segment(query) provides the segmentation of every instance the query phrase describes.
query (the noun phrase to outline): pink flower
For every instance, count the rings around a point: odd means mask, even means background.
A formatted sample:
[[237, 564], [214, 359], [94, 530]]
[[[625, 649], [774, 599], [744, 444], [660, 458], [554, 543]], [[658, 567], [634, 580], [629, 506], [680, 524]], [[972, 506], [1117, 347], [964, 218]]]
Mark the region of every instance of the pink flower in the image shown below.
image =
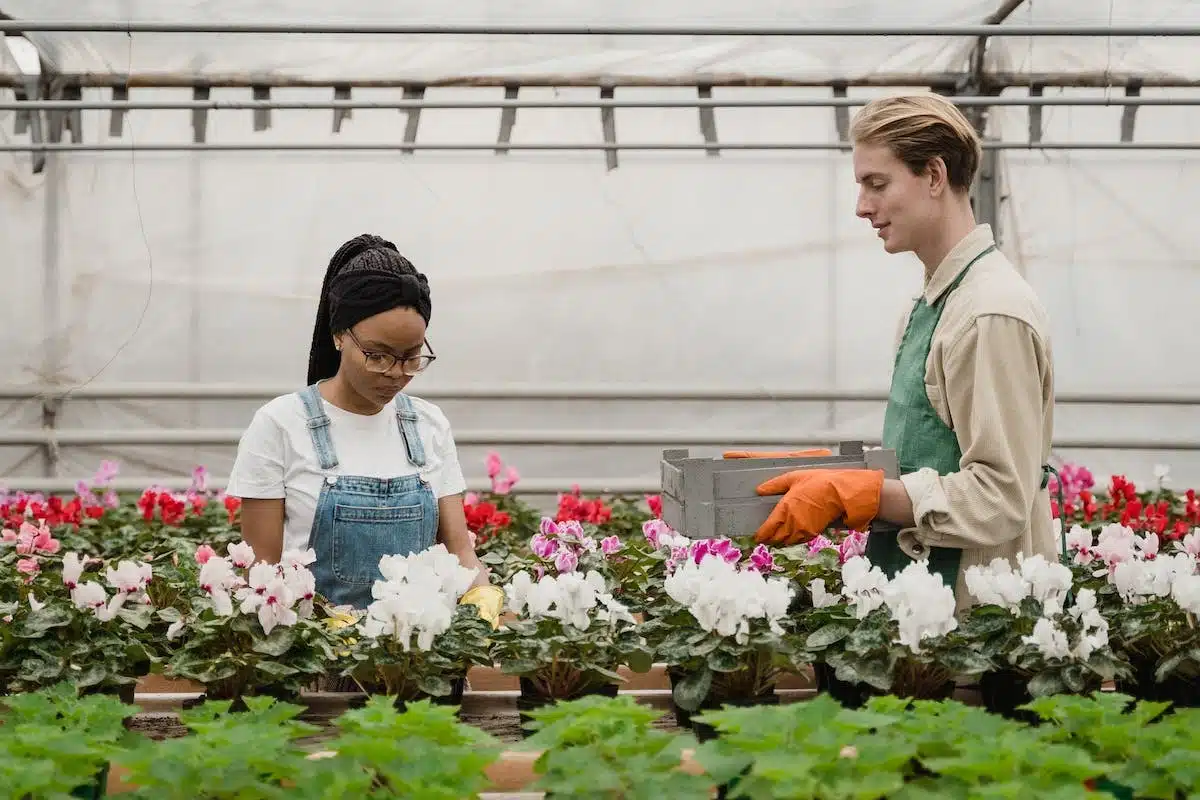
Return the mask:
[[193, 469], [192, 477], [191, 492], [198, 493], [202, 493], [206, 491], [207, 485], [208, 471], [204, 466], [198, 465]]
[[16, 568], [18, 572], [29, 575], [34, 575], [40, 572], [40, 566], [38, 562], [35, 558], [25, 558], [17, 561]]
[[867, 542], [867, 534], [859, 531], [851, 531], [838, 546], [839, 558], [839, 563], [844, 563], [852, 558], [865, 555]]
[[23, 522], [18, 533], [16, 551], [21, 554], [30, 554], [38, 551], [50, 554], [57, 553], [60, 547], [60, 543], [54, 539], [44, 520], [37, 528], [28, 522]]
[[195, 553], [195, 559], [198, 564], [202, 565], [208, 562], [209, 559], [217, 555], [216, 551], [209, 544], [202, 544], [197, 549]]
[[486, 457], [486, 468], [487, 474], [490, 479], [495, 479], [499, 474], [503, 467], [503, 463], [498, 453], [493, 451], [488, 453]]
[[574, 571], [578, 564], [578, 557], [574, 552], [568, 549], [562, 549], [557, 554], [555, 558], [555, 568], [560, 573], [569, 573]]
[[18, 534], [14, 531], [10, 529], [4, 529], [0, 536], [0, 540], [7, 542], [15, 542], [18, 538]]
[[472, 506], [477, 504], [479, 500], [478, 494], [473, 492], [469, 492], [464, 495], [464, 504], [468, 506]]
[[492, 483], [492, 490], [494, 494], [504, 495], [510, 493], [512, 489], [520, 480], [520, 476], [517, 470], [509, 465], [504, 476], [496, 475], [491, 477]]
[[660, 519], [655, 518], [645, 521], [642, 526], [643, 534], [652, 547], [657, 548], [661, 547], [660, 538], [665, 535], [670, 536], [674, 533], [670, 527]]
[[94, 486], [104, 486], [110, 483], [119, 473], [119, 466], [117, 462], [109, 460], [105, 460], [101, 462], [92, 482]]
[[106, 491], [103, 498], [103, 504], [110, 509], [115, 509], [120, 507], [120, 500], [116, 492], [111, 490]]
[[468, 535], [471, 546], [473, 550], [477, 549], [478, 543], [478, 539], [477, 534], [473, 531], [468, 530]]
[[587, 538], [581, 523], [575, 520], [569, 520], [557, 524], [557, 534], [561, 537], [574, 540], [581, 543]]
[[822, 550], [836, 547], [835, 543], [823, 535], [819, 535], [810, 541], [808, 552], [810, 556], [815, 556]]
[[600, 551], [606, 556], [611, 555], [621, 550], [623, 546], [618, 536], [612, 535], [602, 539], [600, 542]]
[[769, 549], [763, 544], [758, 544], [751, 553], [749, 569], [757, 571], [761, 573], [768, 573], [774, 571], [776, 567], [773, 556]]
[[559, 551], [559, 545], [558, 540], [542, 533], [534, 535], [530, 541], [530, 550], [538, 557], [544, 559], [550, 559]]
[[728, 563], [735, 563], [741, 559], [741, 551], [727, 538], [723, 537], [716, 539], [701, 540], [691, 544], [691, 555], [696, 564], [700, 564], [705, 558], [711, 555], [721, 558]]
[[558, 535], [559, 531], [558, 525], [553, 518], [547, 516], [543, 516], [540, 522], [539, 530], [542, 535], [548, 537], [554, 537]]

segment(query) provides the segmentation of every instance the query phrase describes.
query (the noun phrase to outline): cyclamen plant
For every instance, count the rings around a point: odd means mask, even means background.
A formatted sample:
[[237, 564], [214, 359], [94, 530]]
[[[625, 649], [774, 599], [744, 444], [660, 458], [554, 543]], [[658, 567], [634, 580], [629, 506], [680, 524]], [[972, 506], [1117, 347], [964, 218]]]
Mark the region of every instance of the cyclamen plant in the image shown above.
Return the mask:
[[1108, 623], [1098, 608], [1095, 589], [1079, 588], [1070, 607], [1066, 608], [1074, 581], [1070, 567], [1050, 561], [1039, 555], [1028, 558], [1018, 555], [1016, 571], [1008, 560], [999, 557], [986, 566], [973, 566], [964, 573], [967, 589], [979, 603], [971, 608], [963, 623], [963, 634], [993, 663], [993, 672], [984, 677], [985, 695], [994, 696], [995, 709], [1007, 712], [1034, 697], [1063, 693], [1084, 693], [1098, 689], [1103, 682], [1126, 674], [1126, 667], [1109, 647]]
[[881, 569], [860, 556], [849, 559], [842, 568], [840, 593], [827, 592], [823, 580], [809, 585], [813, 606], [802, 632], [803, 647], [811, 652], [810, 660], [820, 660], [832, 667], [838, 680], [851, 684], [865, 684], [876, 692], [923, 699], [938, 699], [950, 695], [956, 675], [972, 676], [983, 673], [990, 665], [958, 631], [954, 591], [922, 561], [914, 561], [889, 581]]
[[217, 556], [211, 548], [198, 548], [196, 566], [184, 574], [175, 606], [158, 611], [160, 618], [170, 623], [166, 639], [180, 642], [168, 658], [166, 674], [204, 683], [208, 699], [238, 699], [250, 693], [293, 695], [324, 672], [327, 664], [335, 658], [333, 634], [315, 618], [315, 577], [306, 567], [316, 559], [314, 551], [285, 551], [278, 565], [256, 561], [252, 548], [242, 541], [229, 546], [227, 557]]
[[518, 572], [504, 588], [508, 607], [518, 617], [493, 634], [493, 656], [503, 672], [521, 677], [525, 693], [548, 699], [568, 699], [599, 691], [624, 681], [617, 668], [627, 666], [635, 672], [647, 672], [652, 664], [651, 654], [633, 616], [623, 604], [614, 598], [601, 574], [591, 569], [585, 574], [577, 571], [554, 575], [544, 575], [535, 581], [527, 571]]
[[772, 694], [780, 672], [795, 667], [787, 635], [792, 622], [787, 612], [795, 591], [785, 577], [767, 577], [771, 569], [761, 556], [739, 564], [733, 550], [720, 543], [698, 546], [663, 581], [667, 599], [643, 628], [659, 659], [666, 663], [673, 680], [673, 699], [678, 707], [688, 712], [723, 701], [753, 701]]
[[408, 556], [392, 555], [382, 557], [378, 567], [385, 580], [377, 580], [373, 587], [374, 599], [354, 628], [358, 636], [342, 674], [351, 675], [367, 693], [384, 693], [403, 703], [423, 697], [445, 697], [452, 694], [452, 680], [462, 680], [472, 665], [491, 665], [488, 638], [492, 628], [473, 605], [458, 606], [458, 599], [471, 587], [478, 570], [463, 567], [456, 556], [441, 544]]

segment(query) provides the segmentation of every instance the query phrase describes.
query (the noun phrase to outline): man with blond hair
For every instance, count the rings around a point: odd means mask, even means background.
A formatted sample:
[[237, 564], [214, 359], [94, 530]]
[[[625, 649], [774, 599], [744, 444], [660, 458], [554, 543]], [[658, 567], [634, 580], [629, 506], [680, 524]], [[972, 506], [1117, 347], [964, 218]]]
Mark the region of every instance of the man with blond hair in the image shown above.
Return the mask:
[[1003, 556], [1015, 564], [1017, 554], [1056, 556], [1047, 480], [1053, 421], [1053, 372], [1047, 315], [1030, 286], [997, 248], [990, 226], [975, 222], [969, 190], [980, 165], [982, 150], [976, 130], [952, 103], [937, 95], [918, 94], [877, 99], [864, 106], [851, 127], [855, 180], [860, 185], [856, 213], [872, 225], [888, 253], [912, 252], [924, 266], [923, 290], [902, 320], [883, 432], [883, 447], [897, 450], [901, 478], [885, 480], [881, 472], [861, 470], [798, 470], [759, 486], [760, 495], [784, 495], [756, 536], [757, 541], [788, 545], [813, 537], [839, 518], [859, 529], [872, 522], [866, 556], [891, 576], [915, 559], [923, 559], [955, 589], [960, 607], [969, 604], [962, 577], [968, 567]]

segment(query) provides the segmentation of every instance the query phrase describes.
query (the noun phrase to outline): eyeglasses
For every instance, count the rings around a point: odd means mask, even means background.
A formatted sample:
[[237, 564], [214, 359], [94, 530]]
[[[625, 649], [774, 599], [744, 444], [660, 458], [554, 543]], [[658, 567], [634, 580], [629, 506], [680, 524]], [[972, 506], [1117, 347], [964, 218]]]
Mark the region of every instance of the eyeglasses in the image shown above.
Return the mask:
[[412, 377], [426, 369], [437, 357], [426, 338], [422, 343], [430, 352], [404, 358], [388, 353], [366, 350], [356, 337], [352, 330], [346, 330], [349, 336], [363, 355], [366, 369], [370, 372], [380, 374], [389, 372], [399, 361], [401, 365], [401, 370], [404, 375]]

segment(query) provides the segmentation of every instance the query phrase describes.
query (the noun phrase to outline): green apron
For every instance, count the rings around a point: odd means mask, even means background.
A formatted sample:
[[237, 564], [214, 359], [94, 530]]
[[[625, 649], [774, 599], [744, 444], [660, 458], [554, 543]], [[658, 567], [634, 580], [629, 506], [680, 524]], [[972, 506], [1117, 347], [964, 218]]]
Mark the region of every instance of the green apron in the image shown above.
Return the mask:
[[[948, 298], [959, 286], [973, 265], [997, 247], [991, 245], [969, 262], [943, 294], [930, 306], [922, 295], [915, 303], [896, 357], [882, 436], [883, 448], [896, 450], [901, 475], [932, 467], [940, 476], [958, 471], [962, 454], [955, 432], [940, 420], [928, 397], [925, 383], [926, 365], [933, 337]], [[914, 560], [902, 550], [897, 539], [898, 527], [874, 524], [867, 540], [865, 555], [872, 565], [878, 565], [890, 579]], [[930, 572], [940, 574], [947, 586], [956, 586], [962, 549], [931, 547], [928, 558]]]

